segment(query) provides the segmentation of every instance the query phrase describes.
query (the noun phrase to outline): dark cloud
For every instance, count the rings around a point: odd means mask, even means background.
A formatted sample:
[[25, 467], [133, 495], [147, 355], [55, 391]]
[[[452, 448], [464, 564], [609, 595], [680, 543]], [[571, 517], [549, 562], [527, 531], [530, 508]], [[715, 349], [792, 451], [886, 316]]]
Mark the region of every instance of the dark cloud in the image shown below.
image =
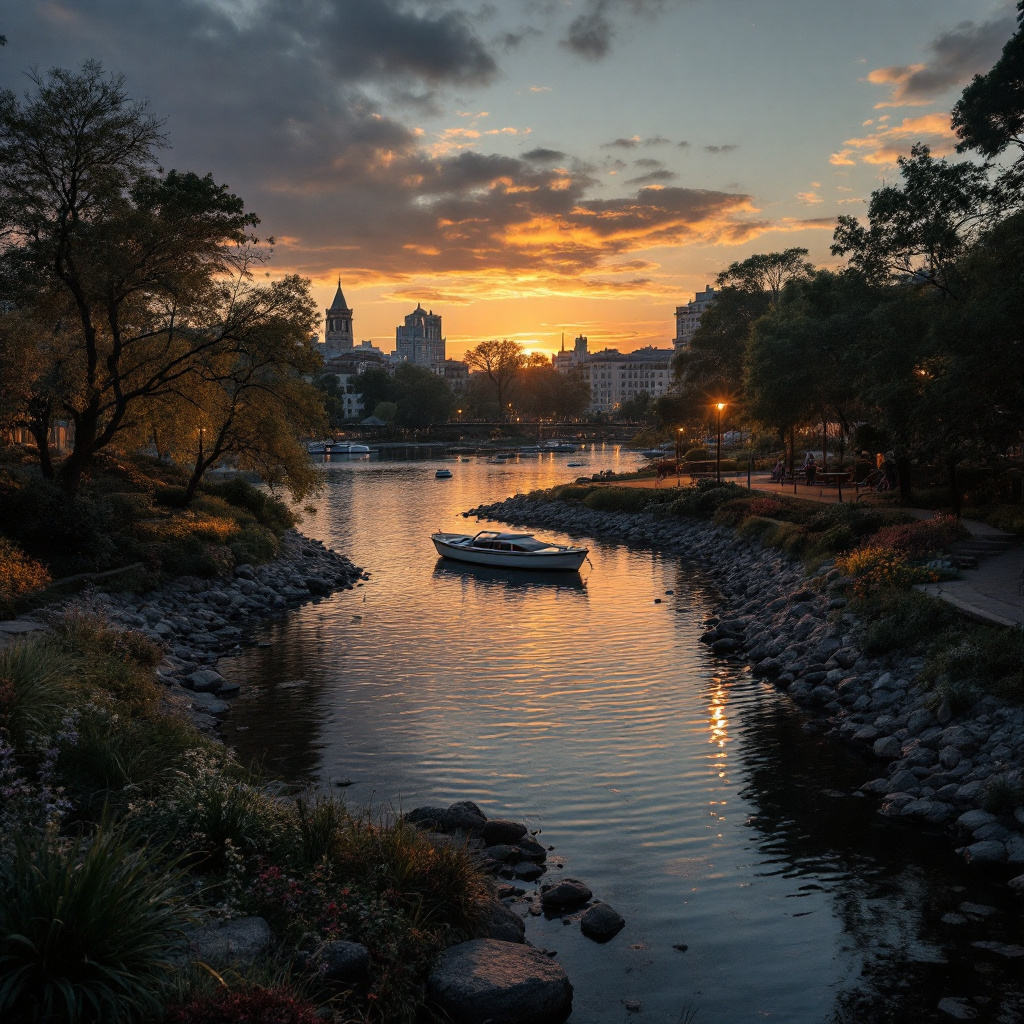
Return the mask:
[[572, 20], [559, 44], [585, 59], [598, 60], [606, 56], [610, 49], [616, 30], [613, 18], [624, 15], [633, 16], [659, 13], [664, 7], [667, 0], [592, 0], [585, 0], [584, 11]]
[[691, 143], [685, 140], [681, 140], [678, 144], [678, 148], [684, 148], [682, 149], [690, 148]]
[[539, 147], [530, 150], [522, 154], [523, 159], [539, 162], [549, 162], [562, 161], [566, 159], [567, 154], [561, 151]]
[[633, 161], [635, 166], [643, 168], [654, 169], [662, 168], [664, 165], [662, 161], [647, 157], [639, 158]]
[[496, 44], [499, 48], [508, 51], [517, 49], [523, 45], [527, 40], [544, 35], [539, 30], [531, 27], [526, 27], [522, 29], [503, 33], [497, 37]]
[[601, 149], [631, 149], [635, 148], [641, 144], [641, 140], [637, 137], [631, 138], [618, 138], [608, 143], [601, 144]]
[[628, 179], [626, 179], [626, 184], [642, 186], [668, 182], [676, 180], [679, 176], [675, 173], [664, 169], [654, 170], [643, 175]]
[[707, 145], [703, 147], [705, 152], [712, 154], [718, 154], [727, 153], [735, 150], [739, 147], [734, 144], [729, 144], [725, 145]]
[[662, 136], [654, 136], [644, 140], [644, 145], [649, 147], [667, 145], [671, 144], [672, 141]]
[[877, 106], [923, 105], [938, 97], [949, 88], [967, 83], [975, 74], [984, 73], [996, 62], [1006, 41], [1017, 30], [1013, 13], [1008, 13], [985, 23], [965, 21], [933, 40], [927, 47], [931, 57], [923, 64], [884, 67], [873, 71], [867, 76], [872, 83], [890, 85], [892, 89], [890, 100]]

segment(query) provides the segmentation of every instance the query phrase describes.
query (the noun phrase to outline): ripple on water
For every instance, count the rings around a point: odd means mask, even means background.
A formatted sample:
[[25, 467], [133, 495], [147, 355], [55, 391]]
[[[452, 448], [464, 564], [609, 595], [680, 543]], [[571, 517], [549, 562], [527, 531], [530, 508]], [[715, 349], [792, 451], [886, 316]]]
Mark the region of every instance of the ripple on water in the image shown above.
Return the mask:
[[[389, 802], [394, 808], [472, 798], [492, 814], [523, 819], [566, 861], [559, 872], [580, 876], [627, 918], [627, 927], [613, 943], [598, 948], [556, 920], [529, 918], [531, 941], [557, 950], [577, 989], [574, 1022], [620, 1024], [624, 999], [640, 998], [645, 1021], [675, 1024], [686, 1005], [699, 1006], [698, 1022], [825, 1021], [856, 1001], [859, 1019], [878, 1019], [895, 1007], [909, 1020], [933, 1012], [934, 965], [905, 963], [899, 950], [936, 941], [936, 908], [967, 898], [953, 887], [969, 883], [935, 846], [880, 821], [867, 800], [841, 796], [869, 777], [866, 767], [802, 730], [803, 718], [783, 695], [716, 659], [697, 640], [715, 592], [705, 578], [675, 558], [591, 543], [593, 569], [566, 585], [490, 576], [440, 565], [426, 535], [434, 528], [462, 529], [461, 510], [510, 492], [564, 481], [572, 474], [552, 457], [505, 467], [458, 463], [451, 487], [436, 487], [430, 463], [332, 466], [320, 512], [303, 526], [373, 572], [366, 585], [296, 611], [261, 632], [273, 645], [221, 663], [224, 674], [259, 692], [236, 703], [225, 733], [244, 758], [255, 757], [293, 780], [351, 779], [350, 803]], [[595, 471], [625, 456], [595, 453]], [[966, 993], [980, 983], [969, 971], [956, 981]]]

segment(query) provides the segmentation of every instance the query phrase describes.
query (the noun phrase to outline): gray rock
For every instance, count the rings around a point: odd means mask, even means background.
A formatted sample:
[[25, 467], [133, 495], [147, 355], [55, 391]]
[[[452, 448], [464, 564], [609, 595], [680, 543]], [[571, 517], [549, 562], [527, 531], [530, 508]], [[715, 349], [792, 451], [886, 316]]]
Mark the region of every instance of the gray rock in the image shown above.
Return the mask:
[[606, 904], [601, 903], [591, 907], [586, 911], [581, 919], [581, 930], [584, 935], [598, 942], [606, 942], [616, 935], [625, 925], [624, 919], [612, 908]]
[[546, 909], [560, 909], [578, 906], [590, 900], [593, 894], [588, 886], [576, 879], [566, 877], [541, 893], [541, 904]]
[[546, 860], [547, 854], [546, 848], [530, 837], [524, 837], [515, 842], [515, 848], [519, 850], [524, 858], [541, 862]]
[[964, 849], [963, 854], [967, 862], [974, 866], [1002, 863], [1006, 860], [1007, 852], [1004, 843], [993, 840], [988, 840], [971, 844]]
[[245, 917], [206, 926], [186, 929], [187, 959], [200, 961], [216, 968], [234, 965], [249, 966], [269, 950], [272, 940], [272, 934], [266, 921], [260, 917]]
[[962, 755], [959, 749], [951, 745], [948, 745], [941, 748], [939, 755], [940, 762], [944, 768], [951, 769], [956, 767], [962, 759]]
[[983, 826], [991, 824], [997, 821], [996, 816], [988, 812], [981, 809], [976, 809], [964, 813], [959, 816], [957, 820], [957, 826], [967, 832], [972, 833]]
[[317, 953], [314, 961], [318, 975], [326, 981], [338, 983], [357, 983], [365, 979], [369, 972], [370, 964], [370, 952], [363, 944], [341, 940], [326, 943]]
[[919, 784], [919, 780], [908, 768], [895, 773], [888, 781], [885, 791], [889, 793], [906, 792], [917, 791]]
[[552, 1024], [564, 1020], [571, 1010], [573, 990], [564, 970], [541, 951], [523, 944], [490, 939], [475, 939], [447, 949], [438, 958], [428, 979], [428, 989], [438, 1004], [458, 1024], [481, 1024], [486, 1021], [514, 1024]]
[[198, 692], [204, 692], [214, 690], [220, 690], [221, 686], [226, 682], [220, 673], [208, 668], [201, 668], [187, 676], [186, 686]]
[[504, 819], [490, 819], [484, 824], [481, 833], [482, 840], [489, 846], [499, 844], [512, 844], [527, 834], [527, 828], [524, 824]]
[[940, 1012], [956, 1020], [974, 1020], [979, 1013], [966, 999], [953, 997], [945, 997], [939, 1001], [937, 1008]]
[[907, 728], [909, 733], [916, 736], [922, 733], [934, 724], [935, 719], [931, 712], [927, 709], [921, 708], [911, 713], [907, 722]]
[[534, 881], [541, 877], [546, 871], [546, 868], [536, 862], [527, 860], [523, 860], [514, 864], [512, 869], [514, 877], [526, 881]]
[[193, 706], [208, 714], [216, 715], [225, 713], [229, 708], [229, 704], [207, 692], [195, 692], [190, 695], [190, 701]]
[[503, 863], [514, 863], [520, 859], [521, 855], [519, 850], [507, 844], [497, 844], [495, 845], [486, 847], [483, 851], [483, 856], [491, 860]]
[[902, 745], [899, 740], [894, 736], [884, 736], [875, 741], [872, 749], [874, 756], [883, 759], [891, 760], [899, 757], [902, 751]]
[[901, 810], [901, 816], [916, 816], [935, 824], [943, 823], [952, 819], [955, 813], [954, 808], [950, 804], [935, 800], [919, 799], [906, 804]]
[[525, 933], [525, 924], [521, 916], [503, 903], [496, 902], [492, 906], [485, 919], [481, 922], [476, 931], [476, 937], [516, 943], [524, 943]]
[[994, 953], [1008, 959], [1016, 959], [1024, 957], [1024, 947], [1016, 944], [1008, 944], [995, 941], [981, 941], [972, 942], [973, 947]]

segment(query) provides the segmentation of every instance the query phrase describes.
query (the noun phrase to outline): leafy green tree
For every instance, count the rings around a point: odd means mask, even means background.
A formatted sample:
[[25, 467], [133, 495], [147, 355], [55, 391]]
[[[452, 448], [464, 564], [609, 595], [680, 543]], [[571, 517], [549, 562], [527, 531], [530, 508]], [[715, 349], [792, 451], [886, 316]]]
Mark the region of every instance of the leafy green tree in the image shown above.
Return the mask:
[[455, 404], [454, 396], [446, 380], [423, 367], [404, 362], [396, 368], [392, 383], [391, 399], [397, 404], [396, 424], [406, 428], [421, 428], [448, 421]]
[[361, 397], [364, 409], [369, 410], [375, 409], [378, 404], [392, 399], [393, 383], [392, 375], [384, 368], [371, 367], [350, 379], [350, 384]]
[[975, 75], [952, 110], [952, 126], [959, 139], [958, 152], [974, 150], [989, 158], [994, 158], [1011, 146], [1024, 151], [1024, 1], [1017, 5], [1018, 29], [1007, 42], [998, 61], [985, 75]]
[[[21, 314], [45, 323], [62, 370], [62, 388], [55, 395], [42, 377], [32, 397], [52, 402], [52, 413], [72, 419], [75, 430], [74, 449], [55, 473], [69, 491], [76, 491], [95, 453], [114, 442], [154, 400], [173, 395], [203, 358], [225, 342], [231, 325], [223, 319], [222, 278], [242, 269], [236, 250], [257, 222], [239, 199], [209, 177], [156, 169], [154, 151], [164, 143], [160, 123], [126, 94], [123, 76], [105, 77], [99, 63], [87, 62], [79, 73], [58, 69], [45, 76], [30, 74], [36, 92], [20, 101], [12, 91], [0, 92], [0, 233], [7, 241], [0, 255], [0, 281], [11, 290], [4, 297]], [[44, 471], [53, 466], [48, 453], [41, 458]]]
[[805, 260], [809, 250], [804, 248], [794, 247], [781, 252], [753, 255], [745, 260], [732, 263], [717, 276], [716, 283], [721, 287], [733, 287], [741, 291], [751, 293], [770, 293], [772, 303], [776, 303], [783, 288], [789, 280], [808, 279], [814, 272], [814, 266]]
[[321, 394], [321, 398], [327, 418], [328, 424], [332, 427], [340, 426], [346, 419], [343, 400], [344, 390], [338, 379], [336, 374], [329, 372], [320, 372], [314, 377], [313, 384]]
[[520, 346], [515, 342], [504, 339], [484, 341], [467, 351], [464, 358], [469, 367], [485, 375], [494, 390], [497, 402], [500, 418], [507, 418], [510, 394], [510, 389], [526, 365], [527, 359]]
[[1001, 193], [991, 182], [986, 168], [971, 162], [952, 163], [932, 157], [927, 145], [913, 145], [910, 156], [897, 159], [903, 184], [877, 189], [870, 198], [867, 227], [851, 216], [840, 216], [831, 248], [833, 255], [848, 256], [849, 262], [874, 283], [907, 282], [927, 284], [950, 296], [956, 290], [954, 266], [979, 236], [1004, 211]]

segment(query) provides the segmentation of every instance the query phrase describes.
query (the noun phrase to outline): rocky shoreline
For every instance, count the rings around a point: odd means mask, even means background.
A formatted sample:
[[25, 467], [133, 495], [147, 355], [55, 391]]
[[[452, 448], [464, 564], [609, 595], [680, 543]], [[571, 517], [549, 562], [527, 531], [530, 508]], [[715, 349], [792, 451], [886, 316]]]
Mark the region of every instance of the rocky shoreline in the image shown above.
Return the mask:
[[[901, 653], [869, 658], [858, 647], [858, 622], [847, 608], [848, 583], [831, 562], [824, 565], [810, 578], [800, 563], [775, 550], [761, 547], [707, 521], [660, 518], [647, 513], [611, 513], [557, 501], [537, 501], [518, 496], [476, 508], [464, 514], [524, 526], [550, 528], [675, 553], [699, 565], [712, 578], [721, 596], [701, 638], [719, 656], [744, 660], [755, 674], [788, 693], [811, 716], [807, 725], [873, 756], [879, 766], [877, 776], [866, 780], [860, 792], [880, 798], [879, 813], [947, 832], [968, 865], [1004, 867], [1011, 874], [1024, 868], [1024, 805], [1004, 814], [992, 814], [984, 807], [994, 788], [1020, 793], [1024, 760], [1024, 711], [987, 695], [959, 714], [914, 683], [925, 660]], [[1013, 890], [1024, 893], [1024, 874], [1009, 880]]]
[[240, 691], [237, 683], [229, 682], [213, 667], [219, 658], [241, 649], [250, 639], [254, 627], [267, 618], [278, 616], [299, 605], [357, 585], [365, 576], [363, 570], [324, 544], [290, 529], [282, 539], [280, 557], [265, 565], [238, 565], [230, 576], [212, 578], [180, 577], [151, 592], [92, 592], [71, 602], [70, 606], [102, 614], [113, 624], [134, 630], [163, 645], [167, 652], [156, 670], [156, 677], [167, 687], [166, 696], [172, 705], [187, 713], [196, 725], [208, 732], [215, 732], [220, 716], [230, 708], [226, 698]]

